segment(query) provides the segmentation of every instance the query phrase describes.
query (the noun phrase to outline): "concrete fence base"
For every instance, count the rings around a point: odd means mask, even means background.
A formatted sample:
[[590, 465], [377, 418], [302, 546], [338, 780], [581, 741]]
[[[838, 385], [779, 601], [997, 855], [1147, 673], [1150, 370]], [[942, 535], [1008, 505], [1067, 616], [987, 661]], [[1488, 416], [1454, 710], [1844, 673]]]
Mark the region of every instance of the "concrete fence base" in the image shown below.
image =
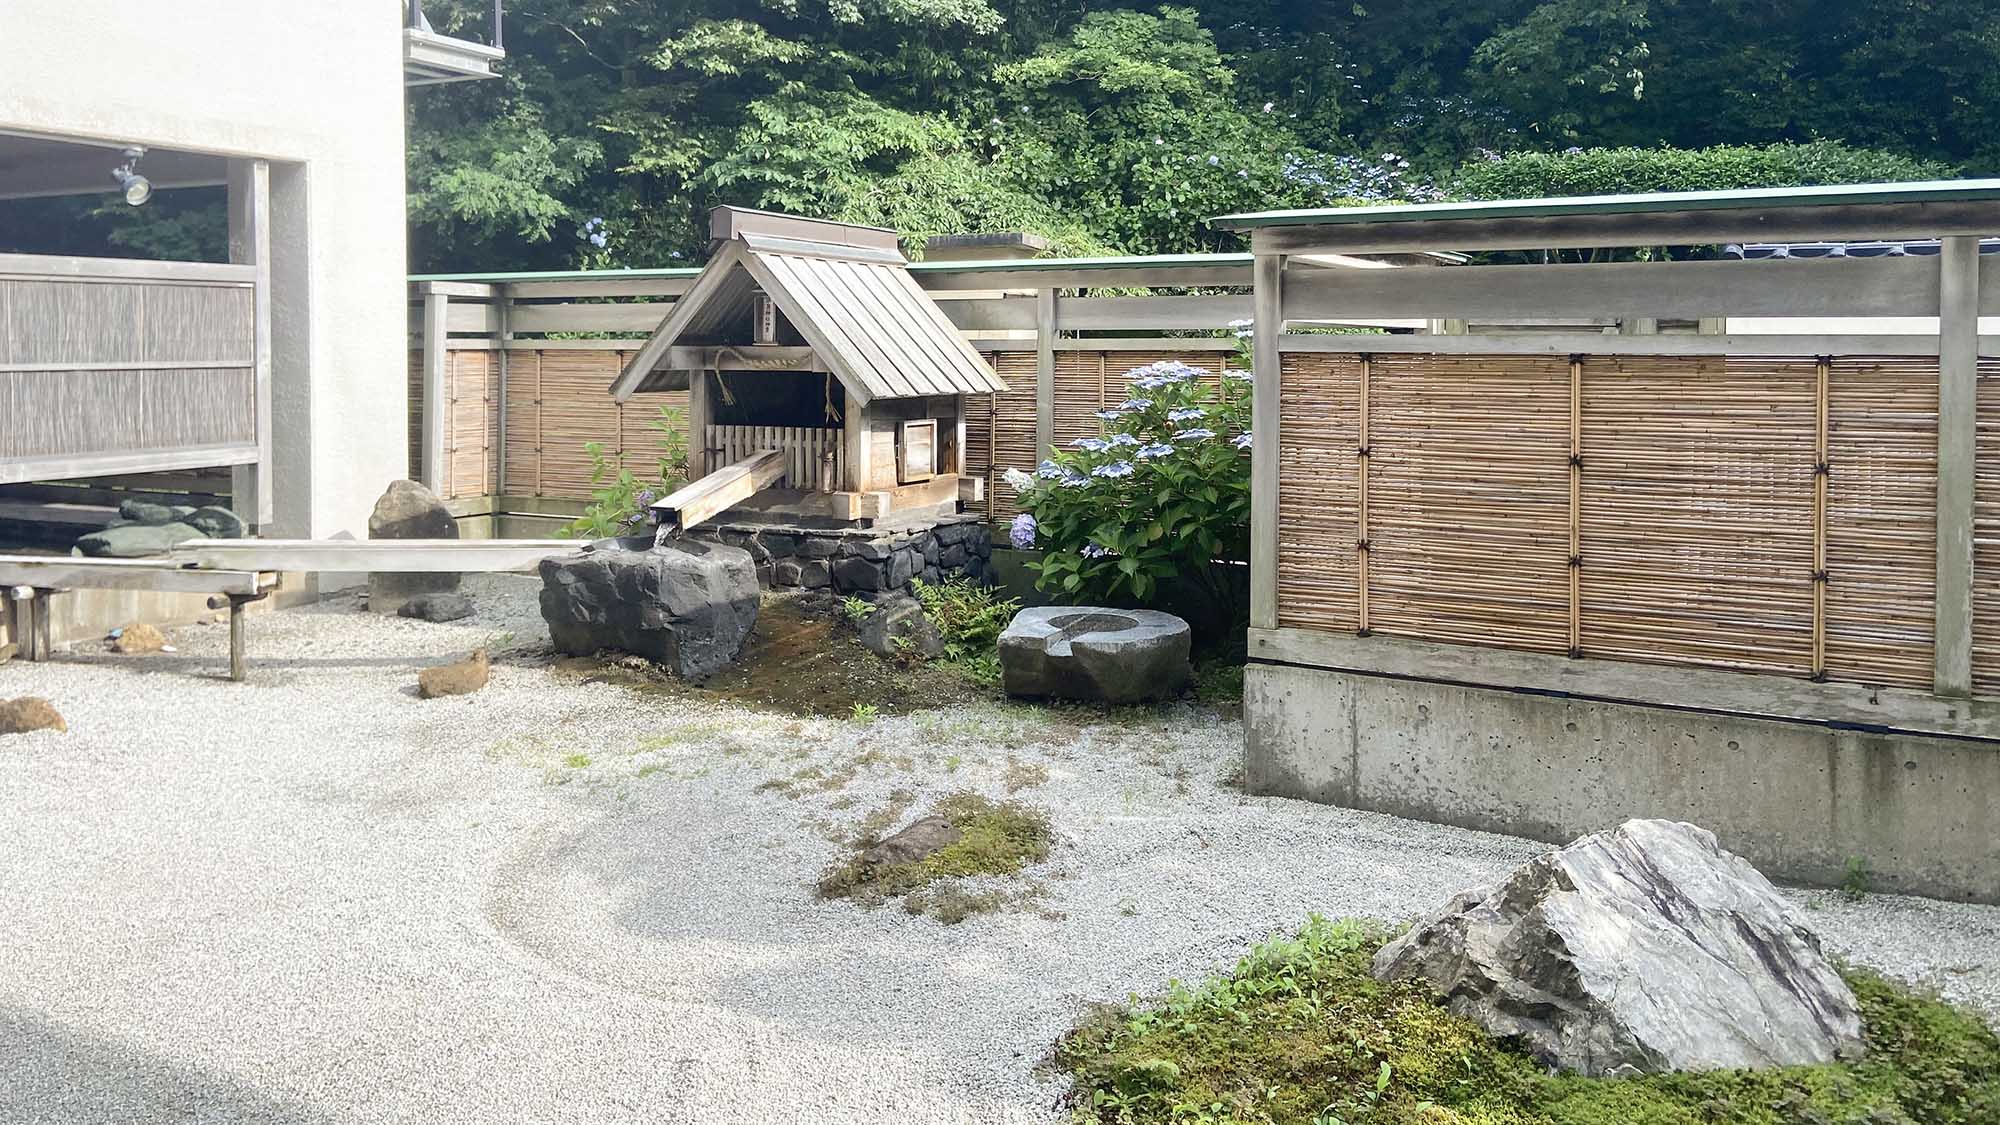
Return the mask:
[[1252, 793], [1304, 799], [1560, 843], [1637, 816], [1696, 822], [1774, 878], [1819, 885], [1841, 884], [1853, 856], [1866, 865], [1872, 889], [1980, 902], [2000, 902], [2000, 744], [1984, 738], [1745, 714], [1735, 710], [1591, 698], [1571, 693], [1462, 683], [1398, 674], [1252, 662], [1245, 679], [1246, 783]]

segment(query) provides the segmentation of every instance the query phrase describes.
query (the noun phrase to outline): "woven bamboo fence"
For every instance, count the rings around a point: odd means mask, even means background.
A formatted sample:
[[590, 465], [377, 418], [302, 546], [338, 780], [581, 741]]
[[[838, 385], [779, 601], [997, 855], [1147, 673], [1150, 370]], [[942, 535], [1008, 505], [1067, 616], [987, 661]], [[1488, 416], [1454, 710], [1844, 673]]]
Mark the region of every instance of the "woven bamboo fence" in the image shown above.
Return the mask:
[[[1281, 626], [1925, 688], [1931, 684], [1938, 374], [1935, 359], [1857, 357], [1493, 356], [1287, 353], [1280, 401], [1278, 615]], [[2000, 367], [1981, 380], [1973, 669], [1979, 691], [2000, 688], [2000, 377]]]
[[[456, 499], [501, 495], [587, 501], [591, 494], [591, 461], [584, 444], [601, 442], [607, 455], [624, 455], [634, 471], [649, 471], [660, 444], [660, 434], [649, 426], [663, 408], [686, 410], [687, 392], [641, 394], [622, 404], [612, 400], [608, 388], [632, 353], [628, 351], [577, 349], [510, 349], [508, 353], [505, 482], [499, 481], [499, 375], [496, 353], [488, 349], [448, 350], [446, 379], [451, 409], [443, 498]], [[422, 354], [412, 352], [409, 371], [409, 451], [412, 478], [421, 476]]]

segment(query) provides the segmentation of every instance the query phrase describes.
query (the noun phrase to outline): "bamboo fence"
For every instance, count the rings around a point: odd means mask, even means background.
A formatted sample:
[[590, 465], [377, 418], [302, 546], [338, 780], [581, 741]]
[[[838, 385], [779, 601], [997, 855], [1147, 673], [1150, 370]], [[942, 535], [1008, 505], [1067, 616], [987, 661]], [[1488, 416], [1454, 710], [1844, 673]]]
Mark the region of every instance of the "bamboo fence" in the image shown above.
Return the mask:
[[[1931, 683], [1938, 373], [1935, 359], [1864, 357], [1521, 356], [1286, 353], [1280, 402], [1278, 611], [1282, 626], [1925, 688]], [[2000, 685], [2000, 368], [1982, 378], [1975, 579], [1975, 679], [1982, 692]]]

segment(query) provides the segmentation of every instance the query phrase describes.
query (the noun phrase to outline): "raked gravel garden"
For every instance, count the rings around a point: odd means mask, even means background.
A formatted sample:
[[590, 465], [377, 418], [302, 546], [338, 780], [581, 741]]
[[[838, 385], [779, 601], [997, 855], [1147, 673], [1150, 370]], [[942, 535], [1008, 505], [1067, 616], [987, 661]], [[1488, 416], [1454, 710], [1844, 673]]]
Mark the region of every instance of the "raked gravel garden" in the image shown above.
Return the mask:
[[[369, 615], [347, 596], [254, 619], [250, 682], [220, 681], [227, 631], [213, 624], [173, 630], [174, 652], [136, 658], [92, 652], [0, 667], [0, 697], [44, 695], [66, 714], [70, 730], [0, 740], [0, 1121], [1061, 1122], [1070, 1082], [1048, 1056], [1089, 1007], [1224, 970], [1261, 938], [1297, 930], [1309, 913], [1404, 921], [1546, 849], [1538, 843], [1242, 793], [1235, 785], [1243, 727], [1228, 705], [1193, 702], [1106, 711], [1009, 703], [988, 692], [847, 707], [661, 684], [628, 667], [550, 657], [531, 578], [469, 579], [477, 614], [449, 625]], [[1872, 894], [1793, 890], [1831, 952], [2000, 1020], [2000, 909]], [[1048, 855], [1014, 876], [949, 881], [915, 904], [821, 896], [820, 883], [856, 845], [966, 793], [1047, 816]], [[494, 655], [491, 685], [469, 697], [416, 699], [415, 672], [485, 644]]]

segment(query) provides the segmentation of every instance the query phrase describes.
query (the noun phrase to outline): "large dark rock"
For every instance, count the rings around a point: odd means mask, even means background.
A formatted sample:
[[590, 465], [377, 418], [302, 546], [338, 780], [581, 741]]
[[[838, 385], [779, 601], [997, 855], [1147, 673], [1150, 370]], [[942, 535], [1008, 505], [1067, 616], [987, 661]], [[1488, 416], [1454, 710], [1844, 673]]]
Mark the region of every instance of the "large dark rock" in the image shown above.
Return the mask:
[[[368, 522], [370, 539], [458, 539], [457, 523], [446, 506], [429, 489], [414, 481], [400, 480], [393, 482], [376, 504]], [[456, 592], [461, 580], [457, 573], [422, 573], [372, 572], [369, 579], [369, 610], [382, 614], [396, 614], [411, 599], [424, 594]]]
[[1499, 884], [1461, 893], [1436, 916], [1380, 950], [1372, 968], [1381, 980], [1420, 980], [1443, 998], [1450, 1010], [1523, 1045], [1548, 1066], [1590, 1075], [1822, 1064], [1863, 1051], [1856, 1000], [1793, 908], [1752, 865], [1721, 848], [1712, 833], [1689, 824], [1663, 820], [1634, 820], [1533, 860]]
[[914, 597], [899, 593], [883, 599], [858, 623], [859, 642], [879, 656], [897, 659], [933, 659], [944, 654], [945, 646], [940, 634]]
[[737, 656], [755, 624], [760, 598], [755, 563], [743, 548], [685, 538], [654, 546], [644, 539], [603, 540], [584, 553], [543, 560], [538, 568], [544, 583], [540, 604], [557, 650], [582, 656], [610, 648], [644, 656], [683, 678], [699, 679], [717, 672]]
[[184, 523], [170, 522], [157, 525], [129, 524], [111, 527], [79, 537], [74, 544], [75, 552], [88, 557], [135, 558], [166, 554], [174, 544], [207, 538], [199, 529]]
[[1019, 611], [998, 640], [1004, 690], [1012, 695], [1123, 703], [1169, 698], [1179, 694], [1192, 676], [1188, 658], [1192, 641], [1186, 621], [1172, 615], [1150, 610], [1049, 606]]
[[184, 521], [209, 537], [224, 539], [244, 538], [248, 533], [247, 525], [238, 515], [229, 509], [216, 506], [208, 506], [194, 510]]

